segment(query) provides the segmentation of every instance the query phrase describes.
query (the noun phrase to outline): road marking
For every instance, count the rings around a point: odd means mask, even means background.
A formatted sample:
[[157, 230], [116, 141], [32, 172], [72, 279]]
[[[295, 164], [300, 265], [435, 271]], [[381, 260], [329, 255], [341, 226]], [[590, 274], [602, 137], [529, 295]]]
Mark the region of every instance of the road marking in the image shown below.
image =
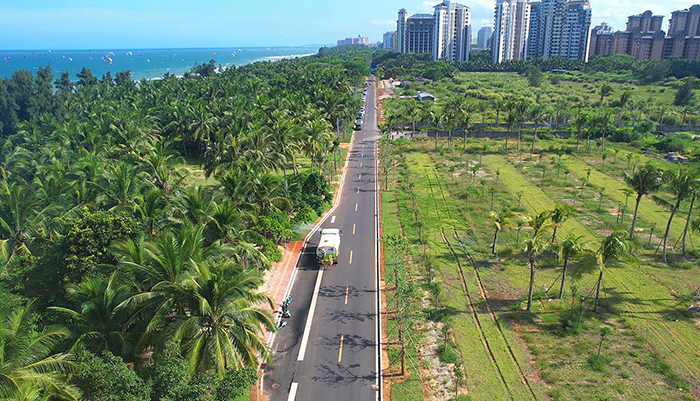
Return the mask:
[[[311, 302], [303, 335], [300, 350], [297, 361], [303, 361], [309, 336], [314, 313], [318, 298], [320, 286], [324, 270], [320, 268], [317, 278]], [[351, 258], [352, 256], [352, 250], [351, 252]]]
[[360, 168], [364, 167], [363, 166], [363, 164], [361, 161], [360, 163]]
[[358, 208], [358, 204], [356, 202], [355, 208], [355, 212], [357, 212]]
[[291, 385], [289, 396], [287, 401], [293, 401], [295, 400], [298, 384], [297, 382], [293, 382]]
[[357, 194], [361, 193], [360, 192], [360, 188], [358, 186], [357, 188]]
[[331, 224], [334, 224], [335, 222], [336, 216], [334, 216], [336, 215], [332, 216], [331, 220]]
[[349, 264], [352, 264], [353, 255], [353, 251], [351, 249], [349, 260]]
[[349, 287], [350, 286], [346, 286], [345, 301], [345, 305], [347, 305], [348, 301]]
[[352, 232], [354, 236], [355, 234], [356, 228], [356, 224], [353, 224], [353, 228]]
[[344, 335], [341, 334], [340, 344], [339, 348], [338, 361], [339, 364], [342, 360], [342, 353], [343, 349]]
[[359, 174], [358, 177], [358, 178], [361, 182], [362, 178], [362, 174]]

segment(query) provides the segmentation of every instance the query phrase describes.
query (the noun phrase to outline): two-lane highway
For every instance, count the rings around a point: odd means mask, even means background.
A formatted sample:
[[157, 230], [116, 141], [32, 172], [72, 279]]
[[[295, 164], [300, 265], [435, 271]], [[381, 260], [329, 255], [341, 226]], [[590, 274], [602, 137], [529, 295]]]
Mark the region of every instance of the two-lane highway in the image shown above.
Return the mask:
[[[289, 292], [293, 299], [290, 308], [291, 318], [287, 320], [287, 326], [278, 331], [272, 339], [273, 363], [265, 369], [262, 383], [264, 392], [269, 400], [334, 400], [380, 400], [380, 368], [381, 362], [378, 288], [379, 284], [377, 238], [378, 233], [377, 174], [376, 144], [378, 137], [375, 108], [376, 80], [371, 76], [365, 108], [363, 131], [356, 131], [351, 145], [339, 195], [339, 201], [312, 234], [304, 247], [296, 267]], [[343, 232], [338, 265], [326, 268], [318, 268], [315, 261], [315, 250], [321, 228], [340, 228]]]

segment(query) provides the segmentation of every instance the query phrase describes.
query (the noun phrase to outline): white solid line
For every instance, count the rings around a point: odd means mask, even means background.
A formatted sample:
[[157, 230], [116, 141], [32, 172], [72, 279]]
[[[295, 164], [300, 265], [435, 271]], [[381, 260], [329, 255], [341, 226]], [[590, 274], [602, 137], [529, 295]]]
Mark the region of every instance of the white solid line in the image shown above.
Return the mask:
[[376, 382], [378, 390], [375, 395], [375, 400], [382, 400], [382, 383], [381, 379], [382, 359], [381, 336], [382, 335], [381, 312], [381, 279], [380, 274], [381, 270], [379, 229], [379, 209], [378, 205], [379, 201], [378, 195], [379, 191], [379, 178], [378, 176], [379, 164], [376, 140], [373, 144], [374, 169], [375, 181], [374, 179], [375, 189], [374, 193], [375, 203], [375, 269], [376, 273], [375, 278], [375, 287], [377, 291], [377, 296], [375, 299], [375, 306], [377, 322], [375, 336], [375, 340], [377, 356], [375, 360]]
[[298, 357], [297, 361], [303, 361], [307, 345], [314, 314], [315, 309], [317, 302], [322, 278], [323, 274], [323, 268], [321, 268], [318, 273], [316, 282], [305, 327]]
[[288, 401], [293, 401], [295, 400], [298, 384], [297, 382], [293, 382], [291, 385], [290, 392], [288, 397]]
[[336, 216], [334, 216], [336, 215], [332, 216], [331, 220], [331, 224], [334, 224], [335, 222]]

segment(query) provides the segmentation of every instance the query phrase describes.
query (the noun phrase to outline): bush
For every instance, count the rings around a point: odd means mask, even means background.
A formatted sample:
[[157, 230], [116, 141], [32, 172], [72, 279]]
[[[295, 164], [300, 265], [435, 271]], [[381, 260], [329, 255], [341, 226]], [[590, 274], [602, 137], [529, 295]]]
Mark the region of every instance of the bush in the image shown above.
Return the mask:
[[137, 374], [126, 365], [122, 359], [104, 350], [99, 356], [86, 352], [78, 357], [78, 368], [73, 379], [76, 384], [83, 389], [85, 399], [93, 401], [121, 401], [125, 400], [136, 401], [149, 401], [150, 388]]
[[330, 188], [326, 179], [319, 174], [310, 172], [292, 176], [289, 180], [289, 185], [288, 196], [292, 204], [294, 212], [299, 213], [306, 205], [315, 211], [317, 215], [322, 214], [331, 199]]
[[256, 231], [260, 233], [263, 237], [276, 243], [280, 243], [288, 241], [292, 238], [293, 233], [290, 220], [288, 214], [281, 211], [277, 210], [270, 212], [266, 215], [259, 217], [256, 227]]
[[585, 327], [585, 317], [583, 311], [579, 311], [578, 309], [573, 308], [561, 312], [559, 319], [559, 331], [561, 335], [576, 335], [580, 334]]
[[587, 359], [587, 364], [590, 369], [599, 372], [604, 372], [607, 370], [607, 366], [612, 360], [608, 356], [602, 355], [591, 354]]
[[452, 345], [448, 343], [446, 348], [444, 344], [439, 345], [438, 350], [439, 357], [441, 362], [446, 363], [454, 364], [458, 362], [459, 358], [458, 354], [457, 354]]

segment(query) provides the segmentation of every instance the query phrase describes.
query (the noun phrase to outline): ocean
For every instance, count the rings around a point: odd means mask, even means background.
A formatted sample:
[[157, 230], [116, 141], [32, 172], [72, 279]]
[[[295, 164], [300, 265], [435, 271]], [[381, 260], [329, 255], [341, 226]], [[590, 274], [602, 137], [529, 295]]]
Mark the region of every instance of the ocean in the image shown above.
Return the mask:
[[257, 61], [273, 61], [285, 58], [298, 57], [317, 53], [319, 47], [310, 47], [245, 48], [178, 49], [100, 50], [86, 50], [0, 51], [0, 78], [10, 76], [15, 70], [25, 69], [35, 74], [39, 67], [50, 65], [57, 77], [61, 71], [69, 71], [72, 80], [77, 80], [76, 75], [84, 66], [88, 67], [96, 77], [100, 78], [109, 70], [114, 78], [117, 71], [130, 70], [134, 79], [162, 77], [166, 72], [175, 75], [180, 75], [189, 70], [196, 63], [202, 63], [214, 59], [217, 64], [225, 67], [245, 65]]

